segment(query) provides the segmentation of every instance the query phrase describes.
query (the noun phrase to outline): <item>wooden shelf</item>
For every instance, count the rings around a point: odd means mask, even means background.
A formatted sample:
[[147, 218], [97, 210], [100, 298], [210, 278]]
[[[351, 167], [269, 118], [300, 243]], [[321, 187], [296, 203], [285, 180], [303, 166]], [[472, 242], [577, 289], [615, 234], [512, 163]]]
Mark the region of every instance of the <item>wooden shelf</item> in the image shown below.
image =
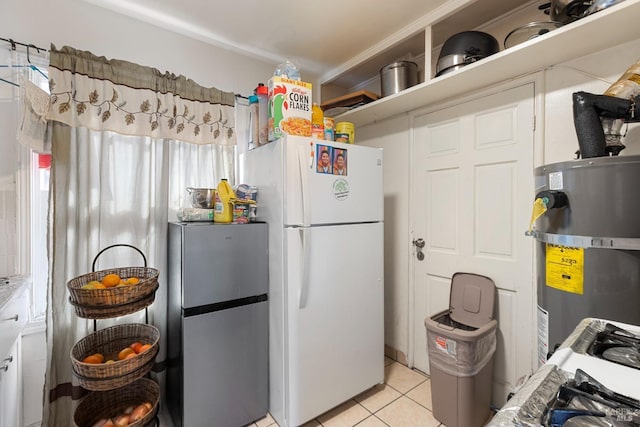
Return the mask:
[[[399, 93], [380, 99], [337, 116], [336, 121], [352, 121], [357, 127], [373, 123], [419, 108], [428, 106], [488, 86], [503, 82], [630, 41], [640, 38], [640, 0], [626, 0], [626, 1], [562, 27], [549, 33], [500, 52], [459, 70], [414, 86]], [[629, 52], [629, 65], [638, 59], [638, 52]]]

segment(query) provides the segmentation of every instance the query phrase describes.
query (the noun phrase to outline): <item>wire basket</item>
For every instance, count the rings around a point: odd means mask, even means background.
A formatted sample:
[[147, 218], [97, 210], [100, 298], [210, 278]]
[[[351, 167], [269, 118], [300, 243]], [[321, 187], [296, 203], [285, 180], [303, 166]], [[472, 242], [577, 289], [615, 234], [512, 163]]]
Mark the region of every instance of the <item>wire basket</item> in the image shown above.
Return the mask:
[[[70, 354], [74, 376], [78, 379], [80, 385], [86, 389], [94, 391], [104, 391], [124, 386], [144, 376], [153, 367], [156, 356], [159, 350], [159, 343], [160, 333], [156, 326], [135, 323], [112, 326], [93, 333], [77, 342], [72, 348]], [[139, 342], [143, 344], [151, 344], [151, 348], [130, 359], [118, 360], [117, 356], [120, 351], [128, 347], [135, 342]], [[91, 364], [82, 362], [86, 357], [96, 353], [102, 354], [106, 359], [116, 360], [112, 363]]]
[[148, 402], [152, 404], [152, 408], [144, 417], [137, 421], [128, 425], [130, 427], [146, 426], [151, 424], [151, 422], [157, 414], [159, 410], [160, 387], [155, 381], [146, 378], [142, 378], [130, 384], [116, 390], [94, 392], [90, 394], [80, 402], [74, 413], [73, 421], [75, 427], [88, 427], [92, 426], [99, 420], [106, 418], [114, 418], [124, 413], [126, 408]]
[[[158, 286], [158, 279], [159, 273], [157, 269], [147, 267], [147, 260], [143, 253], [135, 246], [124, 244], [116, 244], [102, 249], [93, 260], [92, 272], [77, 277], [66, 283], [70, 294], [69, 301], [73, 306], [77, 316], [90, 319], [103, 319], [121, 316], [138, 311], [153, 303]], [[96, 262], [99, 256], [107, 250], [119, 246], [134, 248], [142, 256], [144, 263], [144, 267], [129, 267], [117, 268], [95, 271]], [[140, 280], [139, 284], [103, 289], [83, 289], [83, 286], [92, 281], [101, 281], [108, 274], [116, 273], [122, 278], [136, 277]]]

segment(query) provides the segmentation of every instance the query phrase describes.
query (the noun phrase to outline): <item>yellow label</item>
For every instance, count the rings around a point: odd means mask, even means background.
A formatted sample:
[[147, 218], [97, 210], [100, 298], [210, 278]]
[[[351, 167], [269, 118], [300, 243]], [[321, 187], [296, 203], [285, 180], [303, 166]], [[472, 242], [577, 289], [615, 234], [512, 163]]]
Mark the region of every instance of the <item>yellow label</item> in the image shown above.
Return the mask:
[[546, 282], [547, 286], [563, 291], [583, 295], [584, 273], [584, 249], [546, 244]]
[[547, 208], [542, 198], [537, 198], [534, 203], [530, 222], [529, 231], [530, 232], [532, 231], [535, 221], [546, 212]]

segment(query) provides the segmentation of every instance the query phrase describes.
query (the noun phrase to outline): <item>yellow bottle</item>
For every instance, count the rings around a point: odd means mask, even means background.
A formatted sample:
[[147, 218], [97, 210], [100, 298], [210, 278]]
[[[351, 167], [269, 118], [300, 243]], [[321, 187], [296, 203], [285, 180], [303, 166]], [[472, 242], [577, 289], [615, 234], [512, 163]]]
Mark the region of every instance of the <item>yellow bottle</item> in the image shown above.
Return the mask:
[[218, 185], [215, 196], [214, 213], [214, 222], [223, 223], [231, 223], [233, 219], [233, 202], [236, 198], [235, 193], [226, 179], [222, 179]]
[[312, 108], [312, 137], [318, 139], [324, 139], [324, 115], [322, 110], [317, 103], [313, 103]]

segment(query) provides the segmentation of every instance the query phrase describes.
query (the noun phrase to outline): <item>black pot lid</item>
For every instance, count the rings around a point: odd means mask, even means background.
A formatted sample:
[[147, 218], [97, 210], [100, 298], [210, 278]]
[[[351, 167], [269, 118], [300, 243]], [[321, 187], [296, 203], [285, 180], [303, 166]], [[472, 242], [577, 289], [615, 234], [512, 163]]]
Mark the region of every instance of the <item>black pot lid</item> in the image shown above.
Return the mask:
[[543, 22], [532, 22], [530, 23], [515, 29], [508, 34], [505, 39], [504, 42], [505, 49], [512, 47], [529, 40], [536, 38], [562, 26], [561, 23], [553, 21], [547, 21]]

